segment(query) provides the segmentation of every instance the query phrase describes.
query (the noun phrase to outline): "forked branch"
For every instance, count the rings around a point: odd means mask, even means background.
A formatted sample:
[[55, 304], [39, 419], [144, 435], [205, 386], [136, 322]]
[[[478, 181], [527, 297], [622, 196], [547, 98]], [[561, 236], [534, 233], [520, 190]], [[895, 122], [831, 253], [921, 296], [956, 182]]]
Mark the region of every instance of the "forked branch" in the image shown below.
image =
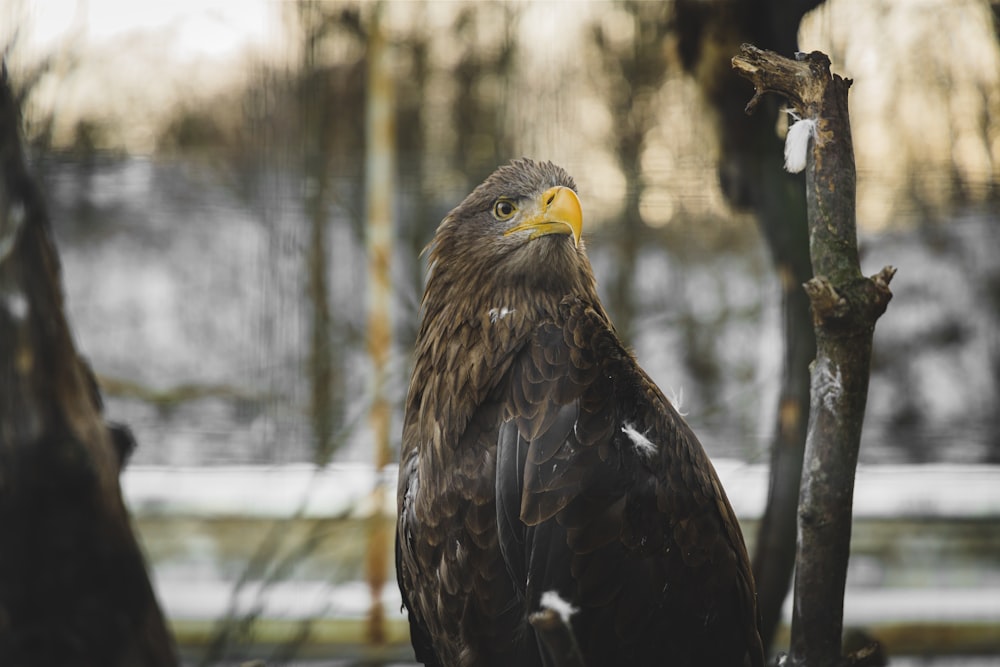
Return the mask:
[[752, 81], [756, 92], [745, 109], [750, 114], [763, 94], [776, 93], [788, 99], [798, 120], [810, 123], [804, 157], [810, 237], [810, 256], [815, 277], [804, 285], [811, 302], [818, 352], [812, 367], [810, 416], [799, 502], [796, 566], [790, 664], [816, 666], [875, 664], [881, 652], [869, 646], [847, 656], [842, 656], [843, 604], [850, 543], [854, 480], [867, 395], [874, 324], [892, 298], [888, 285], [896, 270], [888, 266], [870, 279], [861, 275], [857, 247], [855, 213], [856, 175], [847, 101], [851, 81], [830, 73], [830, 59], [822, 53], [797, 54], [793, 60], [746, 44], [731, 62], [738, 73]]

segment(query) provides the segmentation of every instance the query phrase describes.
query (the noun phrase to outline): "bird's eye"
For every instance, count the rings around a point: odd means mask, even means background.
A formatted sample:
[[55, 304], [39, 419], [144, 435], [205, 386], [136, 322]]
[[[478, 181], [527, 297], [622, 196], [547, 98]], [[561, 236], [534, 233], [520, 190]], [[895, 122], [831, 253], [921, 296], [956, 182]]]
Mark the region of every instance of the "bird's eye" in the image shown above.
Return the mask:
[[506, 220], [512, 217], [517, 210], [515, 205], [511, 201], [502, 199], [494, 203], [493, 213], [496, 218], [500, 220]]

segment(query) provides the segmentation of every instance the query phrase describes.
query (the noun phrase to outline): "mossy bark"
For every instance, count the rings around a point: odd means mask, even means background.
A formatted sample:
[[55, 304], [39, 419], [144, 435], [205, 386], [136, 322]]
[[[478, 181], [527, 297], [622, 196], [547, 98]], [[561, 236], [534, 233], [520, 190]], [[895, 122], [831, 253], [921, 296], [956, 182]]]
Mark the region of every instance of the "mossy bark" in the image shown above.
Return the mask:
[[862, 277], [858, 258], [855, 210], [856, 177], [847, 101], [851, 81], [830, 73], [830, 61], [823, 53], [798, 54], [794, 60], [745, 44], [733, 61], [734, 69], [753, 82], [756, 91], [746, 109], [750, 113], [764, 93], [774, 92], [786, 97], [800, 117], [817, 123], [806, 156], [806, 192], [809, 215], [810, 253], [814, 277], [804, 285], [811, 304], [818, 351], [811, 372], [811, 403], [798, 512], [798, 534], [790, 662], [794, 665], [821, 667], [859, 662], [862, 656], [875, 656], [881, 653], [865, 649], [849, 657], [842, 656], [843, 603], [850, 544], [854, 480], [866, 403], [874, 325], [892, 297], [887, 285], [895, 271], [889, 266], [871, 278]]

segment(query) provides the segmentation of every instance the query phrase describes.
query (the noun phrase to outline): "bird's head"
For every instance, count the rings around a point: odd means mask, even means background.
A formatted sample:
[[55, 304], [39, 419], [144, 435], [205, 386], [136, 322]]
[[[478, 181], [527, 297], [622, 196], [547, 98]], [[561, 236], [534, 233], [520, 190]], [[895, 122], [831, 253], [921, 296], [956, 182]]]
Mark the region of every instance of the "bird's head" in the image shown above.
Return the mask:
[[[408, 402], [408, 414], [431, 415], [428, 419], [414, 421], [412, 428], [429, 428], [423, 436], [427, 442], [455, 442], [477, 406], [540, 322], [556, 320], [567, 299], [581, 300], [603, 315], [592, 272], [581, 240], [582, 210], [573, 179], [563, 169], [551, 163], [519, 159], [500, 167], [448, 214], [439, 226], [430, 247], [430, 271], [421, 305], [421, 324], [417, 337], [414, 370]], [[447, 411], [458, 431], [449, 435], [430, 427]], [[467, 362], [467, 367], [456, 366], [459, 357]]]
[[467, 266], [489, 274], [493, 280], [508, 278], [520, 282], [527, 278], [534, 282], [540, 278], [544, 284], [558, 279], [561, 273], [577, 273], [572, 266], [586, 262], [581, 239], [582, 225], [582, 206], [573, 180], [566, 171], [550, 162], [537, 162], [523, 158], [501, 166], [449, 213], [438, 229], [431, 248], [431, 261], [434, 273], [442, 266], [452, 265]]

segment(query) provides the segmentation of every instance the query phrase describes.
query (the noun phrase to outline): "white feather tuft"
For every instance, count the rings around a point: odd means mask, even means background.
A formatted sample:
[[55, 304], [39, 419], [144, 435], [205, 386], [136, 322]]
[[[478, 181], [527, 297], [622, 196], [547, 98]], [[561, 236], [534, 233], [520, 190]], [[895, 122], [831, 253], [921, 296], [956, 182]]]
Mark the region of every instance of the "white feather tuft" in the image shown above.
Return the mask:
[[656, 446], [642, 433], [641, 433], [631, 424], [626, 423], [621, 429], [631, 440], [637, 452], [648, 458], [652, 458], [655, 454], [657, 450]]
[[569, 602], [563, 598], [554, 590], [543, 592], [540, 602], [540, 608], [551, 610], [557, 613], [560, 617], [564, 624], [569, 624], [571, 616], [579, 610]]
[[488, 313], [491, 323], [494, 323], [505, 318], [509, 315], [515, 312], [515, 309], [504, 306], [499, 308], [493, 308], [489, 309]]
[[688, 412], [682, 408], [684, 397], [682, 385], [675, 392], [672, 387], [670, 390], [670, 395], [668, 399], [680, 416], [684, 417], [688, 416]]
[[784, 168], [790, 173], [798, 173], [805, 169], [810, 138], [815, 138], [817, 129], [817, 119], [802, 119], [793, 110], [786, 110], [795, 121], [788, 129], [785, 142], [784, 155], [785, 161]]

